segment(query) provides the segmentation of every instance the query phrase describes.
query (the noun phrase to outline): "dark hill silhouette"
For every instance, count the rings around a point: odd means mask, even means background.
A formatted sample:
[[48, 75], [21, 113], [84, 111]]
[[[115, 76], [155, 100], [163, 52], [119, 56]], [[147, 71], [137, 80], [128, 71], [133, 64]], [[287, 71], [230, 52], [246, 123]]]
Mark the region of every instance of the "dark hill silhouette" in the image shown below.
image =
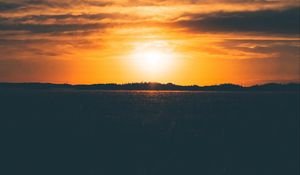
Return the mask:
[[85, 90], [164, 90], [187, 91], [300, 91], [300, 84], [298, 83], [281, 84], [277, 83], [271, 83], [267, 84], [257, 85], [246, 87], [238, 85], [232, 84], [225, 84], [206, 86], [200, 86], [196, 85], [188, 86], [183, 86], [170, 83], [165, 84], [152, 82], [144, 82], [140, 83], [116, 84], [110, 83], [112, 84], [102, 84], [80, 85], [61, 84], [41, 83], [0, 83], [0, 89], [58, 89], [62, 89]]

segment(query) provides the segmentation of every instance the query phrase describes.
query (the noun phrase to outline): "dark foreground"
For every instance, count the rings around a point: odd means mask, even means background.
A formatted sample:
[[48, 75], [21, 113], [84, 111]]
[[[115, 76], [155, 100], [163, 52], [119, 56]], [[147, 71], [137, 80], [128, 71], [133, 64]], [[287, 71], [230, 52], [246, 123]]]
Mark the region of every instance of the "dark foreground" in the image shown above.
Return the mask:
[[297, 175], [299, 168], [299, 140], [299, 93], [291, 92], [173, 92], [79, 91], [54, 91], [6, 90], [0, 92], [0, 106], [1, 146], [0, 157], [1, 162], [0, 174], [61, 175], [73, 174], [88, 175], [179, 175], [284, 175]]

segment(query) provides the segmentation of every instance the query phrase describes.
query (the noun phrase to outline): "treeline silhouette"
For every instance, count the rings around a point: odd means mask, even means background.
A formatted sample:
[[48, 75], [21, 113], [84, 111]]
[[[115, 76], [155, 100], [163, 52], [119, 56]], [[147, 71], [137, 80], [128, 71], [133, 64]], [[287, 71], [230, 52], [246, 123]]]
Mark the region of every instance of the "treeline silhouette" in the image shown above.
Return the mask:
[[290, 83], [286, 84], [272, 83], [257, 85], [246, 87], [238, 85], [227, 83], [229, 84], [225, 84], [206, 86], [200, 86], [196, 85], [188, 86], [184, 86], [178, 85], [171, 83], [164, 84], [160, 83], [146, 82], [140, 83], [115, 84], [112, 83], [110, 84], [100, 84], [80, 85], [62, 84], [40, 83], [0, 83], [0, 89], [62, 89], [85, 90], [163, 90], [186, 91], [300, 91], [300, 83]]

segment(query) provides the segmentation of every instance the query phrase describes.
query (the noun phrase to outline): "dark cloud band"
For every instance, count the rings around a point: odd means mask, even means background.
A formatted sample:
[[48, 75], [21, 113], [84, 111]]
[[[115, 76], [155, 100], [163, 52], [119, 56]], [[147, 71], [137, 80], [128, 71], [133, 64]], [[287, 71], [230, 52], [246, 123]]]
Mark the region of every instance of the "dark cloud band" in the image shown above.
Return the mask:
[[23, 6], [21, 4], [13, 3], [0, 2], [0, 12], [7, 11], [15, 10], [20, 8]]
[[0, 31], [27, 31], [33, 33], [55, 33], [72, 32], [85, 31], [89, 31], [98, 29], [102, 28], [102, 25], [100, 24], [0, 24]]
[[279, 10], [266, 10], [250, 12], [220, 12], [207, 15], [200, 15], [194, 14], [189, 16], [192, 20], [179, 21], [178, 24], [179, 26], [189, 28], [194, 31], [205, 32], [260, 32], [264, 33], [293, 34], [299, 34], [299, 12], [300, 8], [289, 8], [291, 9]]

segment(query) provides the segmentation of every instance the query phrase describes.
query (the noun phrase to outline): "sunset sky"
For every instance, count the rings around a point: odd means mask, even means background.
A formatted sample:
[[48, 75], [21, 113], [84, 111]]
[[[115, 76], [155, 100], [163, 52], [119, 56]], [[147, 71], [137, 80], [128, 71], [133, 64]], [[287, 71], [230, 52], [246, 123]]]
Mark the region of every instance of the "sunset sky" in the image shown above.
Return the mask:
[[231, 83], [246, 85], [271, 82], [299, 82], [300, 65], [299, 12], [300, 7], [299, 0], [62, 0], [0, 0], [0, 82], [43, 82], [81, 84], [104, 83], [155, 82], [189, 85], [193, 84], [204, 85]]

